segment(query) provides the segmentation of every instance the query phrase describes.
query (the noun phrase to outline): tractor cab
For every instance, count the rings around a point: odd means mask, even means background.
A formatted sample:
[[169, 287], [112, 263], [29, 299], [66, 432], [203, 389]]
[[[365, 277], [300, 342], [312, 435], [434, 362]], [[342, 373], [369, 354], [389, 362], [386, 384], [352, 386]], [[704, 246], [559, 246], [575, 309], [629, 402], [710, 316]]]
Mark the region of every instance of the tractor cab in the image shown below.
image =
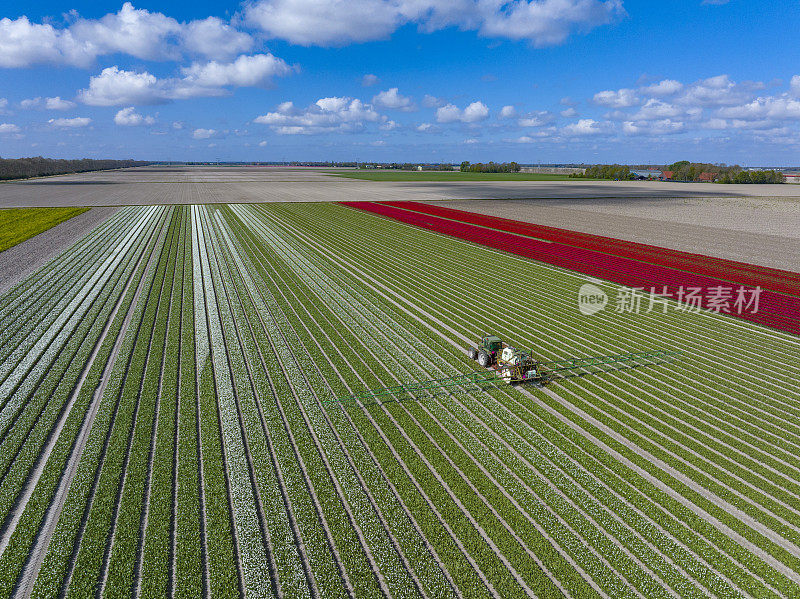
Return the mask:
[[492, 335], [488, 335], [483, 337], [481, 341], [481, 349], [484, 349], [486, 352], [494, 354], [502, 349], [502, 342], [500, 338], [496, 336]]
[[469, 353], [470, 359], [477, 359], [478, 363], [484, 368], [489, 367], [495, 363], [499, 354], [503, 348], [503, 343], [499, 337], [492, 335], [485, 335], [480, 341], [477, 348], [470, 348]]

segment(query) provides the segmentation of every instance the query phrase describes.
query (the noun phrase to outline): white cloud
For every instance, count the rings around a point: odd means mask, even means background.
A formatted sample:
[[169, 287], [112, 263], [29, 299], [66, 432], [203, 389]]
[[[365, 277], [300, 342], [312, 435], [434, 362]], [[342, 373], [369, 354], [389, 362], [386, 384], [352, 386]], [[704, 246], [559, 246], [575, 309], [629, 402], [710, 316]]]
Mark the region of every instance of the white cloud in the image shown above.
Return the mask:
[[196, 63], [187, 68], [183, 68], [184, 84], [190, 87], [195, 86], [203, 88], [216, 88], [228, 86], [243, 87], [250, 87], [263, 86], [269, 83], [273, 77], [288, 75], [293, 70], [283, 60], [270, 54], [257, 54], [250, 56], [243, 55], [229, 63], [221, 63], [213, 61], [203, 64]]
[[636, 122], [628, 121], [624, 122], [622, 128], [623, 133], [630, 135], [663, 135], [683, 132], [685, 129], [685, 124], [681, 121], [676, 121], [669, 118], [655, 121], [640, 121]]
[[475, 138], [467, 138], [469, 139], [465, 139], [462, 143], [470, 145], [479, 143], [479, 140]]
[[245, 7], [245, 18], [250, 25], [261, 28], [268, 37], [280, 38], [296, 44], [305, 45], [333, 46], [388, 38], [399, 26], [415, 22], [421, 31], [429, 32], [452, 26], [465, 30], [477, 31], [482, 36], [512, 39], [526, 39], [536, 46], [545, 46], [561, 43], [575, 30], [586, 31], [601, 25], [612, 23], [625, 15], [621, 0], [521, 0], [511, 3], [489, 0], [256, 0]]
[[525, 135], [512, 139], [507, 139], [503, 141], [514, 143], [533, 143], [556, 135], [556, 131], [555, 127], [549, 127], [542, 129], [540, 129], [527, 135]]
[[593, 100], [596, 104], [613, 108], [623, 108], [632, 106], [640, 102], [634, 90], [624, 88], [617, 90], [607, 90], [599, 92], [594, 95]]
[[578, 116], [578, 112], [574, 107], [570, 107], [560, 112], [560, 116], [567, 118], [573, 118]]
[[155, 123], [155, 119], [151, 116], [145, 116], [136, 112], [134, 106], [124, 108], [117, 112], [114, 118], [114, 123], [123, 126], [128, 126], [151, 125]]
[[182, 27], [181, 36], [184, 47], [189, 53], [219, 59], [227, 59], [248, 51], [253, 47], [254, 43], [250, 35], [236, 30], [227, 23], [216, 17], [209, 17], [205, 19], [193, 21]]
[[621, 0], [550, 0], [528, 1], [522, 0], [514, 3], [487, 2], [477, 2], [478, 7], [490, 8], [491, 12], [484, 14], [484, 20], [478, 30], [484, 36], [514, 39], [528, 39], [537, 47], [560, 44], [569, 36], [573, 29], [587, 30], [612, 23], [626, 15]]
[[790, 86], [790, 91], [792, 95], [796, 97], [800, 97], [800, 75], [795, 75], [791, 77]]
[[88, 126], [91, 122], [91, 119], [87, 117], [75, 117], [73, 118], [67, 118], [49, 119], [48, 123], [55, 127], [66, 128], [79, 128]]
[[389, 120], [387, 119], [380, 124], [379, 127], [381, 130], [388, 131], [393, 130], [401, 126], [400, 124], [393, 120]]
[[404, 96], [400, 94], [398, 88], [394, 87], [379, 93], [373, 97], [372, 102], [377, 106], [389, 109], [401, 110], [406, 112], [415, 110], [414, 104], [410, 97]]
[[749, 103], [743, 105], [721, 108], [717, 111], [719, 116], [747, 121], [767, 119], [784, 120], [800, 120], [800, 100], [783, 97], [759, 97]]
[[514, 106], [510, 105], [507, 105], [502, 107], [499, 113], [499, 119], [511, 119], [517, 117], [517, 112]]
[[363, 128], [366, 122], [378, 122], [382, 116], [369, 104], [365, 104], [360, 100], [347, 97], [328, 97], [319, 99], [316, 103], [302, 110], [295, 108], [292, 102], [281, 103], [274, 112], [270, 112], [253, 119], [255, 123], [268, 125], [277, 133], [286, 135], [307, 134], [314, 134], [338, 131], [342, 132], [359, 130]]
[[0, 123], [0, 134], [8, 134], [19, 133], [21, 129], [15, 124], [7, 123]]
[[330, 46], [341, 45], [352, 42], [361, 42], [385, 38], [400, 25], [401, 17], [398, 5], [380, 0], [262, 0], [246, 6], [244, 13], [249, 24], [261, 28], [270, 37], [283, 39], [295, 44], [307, 46], [313, 45]]
[[430, 132], [434, 130], [434, 126], [430, 123], [420, 123], [416, 128], [417, 131], [422, 132]]
[[142, 72], [126, 71], [114, 66], [103, 69], [100, 75], [90, 77], [89, 87], [78, 92], [79, 99], [86, 104], [98, 106], [108, 106], [130, 104], [152, 104], [164, 102], [168, 99], [169, 95], [163, 83], [154, 76], [146, 71]]
[[668, 118], [673, 118], [679, 115], [683, 112], [680, 108], [657, 99], [651, 98], [633, 115], [633, 120], [658, 120]]
[[218, 135], [218, 131], [214, 129], [199, 128], [194, 130], [192, 135], [194, 139], [202, 140], [203, 139], [208, 139], [214, 137]]
[[45, 97], [47, 98], [38, 97], [22, 100], [19, 105], [24, 109], [32, 109], [65, 110], [73, 108], [77, 105], [73, 101], [64, 100], [58, 96], [54, 97]]
[[0, 19], [0, 67], [12, 68], [23, 67], [39, 63], [63, 63], [86, 67], [94, 58], [94, 54], [85, 50], [69, 31], [56, 29], [48, 24], [31, 23], [25, 15], [14, 20], [7, 18]]
[[522, 127], [540, 127], [551, 123], [555, 117], [548, 111], [538, 111], [530, 113], [525, 116], [518, 119], [518, 125]]
[[489, 114], [488, 108], [483, 102], [475, 101], [470, 104], [462, 110], [452, 104], [448, 104], [437, 109], [436, 114], [436, 120], [441, 123], [448, 123], [460, 121], [466, 123], [473, 123], [485, 120]]
[[724, 119], [716, 118], [712, 118], [707, 121], [700, 124], [701, 128], [713, 130], [724, 130], [728, 128], [728, 122]]
[[444, 101], [441, 99], [431, 95], [426, 94], [423, 98], [422, 103], [423, 107], [432, 108], [438, 107], [444, 105]]
[[448, 104], [437, 109], [436, 114], [436, 120], [441, 123], [446, 123], [458, 121], [461, 119], [461, 110], [456, 106], [452, 104]]
[[683, 104], [693, 106], [727, 106], [739, 104], [752, 99], [752, 85], [738, 84], [734, 82], [726, 75], [719, 75], [698, 81], [686, 87], [678, 97], [676, 101]]
[[645, 94], [655, 96], [665, 96], [675, 94], [683, 89], [683, 84], [675, 80], [665, 79], [655, 84], [641, 88], [640, 91]]
[[0, 98], [0, 114], [4, 113], [8, 105], [8, 100], [5, 98]]
[[91, 48], [87, 53], [92, 53], [96, 56], [120, 52], [144, 59], [153, 60], [173, 60], [180, 57], [180, 52], [170, 40], [180, 35], [181, 27], [177, 21], [161, 13], [152, 13], [144, 9], [135, 9], [131, 2], [125, 2], [118, 13], [108, 14], [96, 20], [80, 19], [66, 30], [76, 41]]
[[568, 135], [580, 136], [601, 134], [603, 132], [599, 123], [592, 119], [580, 119], [579, 121], [567, 125], [563, 127], [563, 131]]
[[365, 74], [362, 79], [362, 83], [361, 83], [363, 87], [369, 87], [375, 85], [379, 82], [379, 78], [373, 74]]
[[16, 68], [45, 63], [86, 67], [91, 65], [98, 56], [120, 53], [147, 60], [177, 60], [186, 55], [200, 55], [218, 59], [226, 59], [252, 48], [253, 41], [249, 34], [237, 30], [216, 17], [183, 23], [161, 13], [136, 8], [129, 2], [125, 2], [118, 13], [109, 13], [98, 19], [77, 18], [67, 28], [57, 28], [47, 23], [33, 23], [25, 16], [14, 19], [0, 18], [0, 67]]
[[464, 110], [462, 114], [461, 121], [468, 123], [472, 123], [485, 120], [489, 115], [488, 107], [483, 102], [476, 101], [468, 105]]
[[45, 108], [49, 110], [65, 110], [73, 108], [77, 105], [74, 102], [62, 99], [58, 96], [54, 97], [49, 97], [45, 99]]
[[264, 147], [268, 145], [269, 144], [265, 141], [260, 141], [258, 145], [260, 147]]
[[259, 54], [251, 56], [241, 56], [229, 64], [215, 62], [197, 63], [182, 69], [183, 77], [160, 79], [146, 71], [138, 72], [120, 69], [116, 66], [106, 68], [99, 74], [90, 78], [89, 87], [78, 92], [78, 98], [85, 104], [100, 106], [156, 104], [178, 99], [209, 96], [220, 96], [229, 93], [226, 87], [267, 86], [272, 77], [285, 75], [293, 71], [284, 61], [269, 54]]

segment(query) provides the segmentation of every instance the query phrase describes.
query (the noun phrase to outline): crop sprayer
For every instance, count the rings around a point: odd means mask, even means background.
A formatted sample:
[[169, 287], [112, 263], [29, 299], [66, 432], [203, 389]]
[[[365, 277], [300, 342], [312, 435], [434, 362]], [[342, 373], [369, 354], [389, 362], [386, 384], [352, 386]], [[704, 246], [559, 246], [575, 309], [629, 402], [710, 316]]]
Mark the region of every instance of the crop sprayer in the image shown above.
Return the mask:
[[655, 364], [678, 357], [683, 352], [662, 350], [646, 352], [636, 352], [593, 357], [573, 358], [550, 361], [537, 361], [530, 350], [518, 350], [494, 335], [486, 335], [468, 352], [470, 359], [477, 361], [485, 370], [449, 377], [366, 390], [353, 394], [332, 399], [331, 402], [359, 401], [383, 398], [407, 394], [430, 393], [473, 384], [504, 383], [508, 384], [529, 383], [542, 385], [559, 376], [572, 371], [596, 367], [601, 369], [605, 366], [637, 366], [649, 364]]

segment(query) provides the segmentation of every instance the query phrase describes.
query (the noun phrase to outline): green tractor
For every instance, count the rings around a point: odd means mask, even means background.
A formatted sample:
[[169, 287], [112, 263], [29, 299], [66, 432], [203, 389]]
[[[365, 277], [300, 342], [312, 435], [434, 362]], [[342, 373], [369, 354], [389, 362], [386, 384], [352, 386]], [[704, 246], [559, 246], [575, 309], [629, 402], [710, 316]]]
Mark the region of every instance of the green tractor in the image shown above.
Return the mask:
[[469, 357], [474, 360], [476, 359], [481, 367], [496, 371], [505, 382], [512, 383], [539, 380], [544, 380], [544, 376], [539, 370], [539, 363], [532, 356], [530, 352], [521, 351], [502, 341], [499, 337], [492, 335], [486, 335], [480, 341], [477, 348], [470, 348]]
[[480, 366], [487, 369], [497, 361], [498, 353], [502, 351], [503, 345], [499, 337], [492, 335], [486, 335], [481, 340], [477, 348], [470, 348], [469, 353], [470, 360], [477, 360]]

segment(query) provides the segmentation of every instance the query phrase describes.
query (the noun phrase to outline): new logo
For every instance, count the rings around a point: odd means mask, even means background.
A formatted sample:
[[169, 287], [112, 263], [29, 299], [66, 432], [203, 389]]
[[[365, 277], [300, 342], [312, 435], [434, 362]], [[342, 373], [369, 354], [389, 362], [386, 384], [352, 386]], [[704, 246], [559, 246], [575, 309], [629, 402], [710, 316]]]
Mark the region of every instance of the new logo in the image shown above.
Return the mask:
[[586, 283], [581, 286], [578, 293], [578, 306], [581, 313], [585, 315], [592, 315], [604, 309], [609, 301], [607, 294], [600, 288], [590, 283]]

